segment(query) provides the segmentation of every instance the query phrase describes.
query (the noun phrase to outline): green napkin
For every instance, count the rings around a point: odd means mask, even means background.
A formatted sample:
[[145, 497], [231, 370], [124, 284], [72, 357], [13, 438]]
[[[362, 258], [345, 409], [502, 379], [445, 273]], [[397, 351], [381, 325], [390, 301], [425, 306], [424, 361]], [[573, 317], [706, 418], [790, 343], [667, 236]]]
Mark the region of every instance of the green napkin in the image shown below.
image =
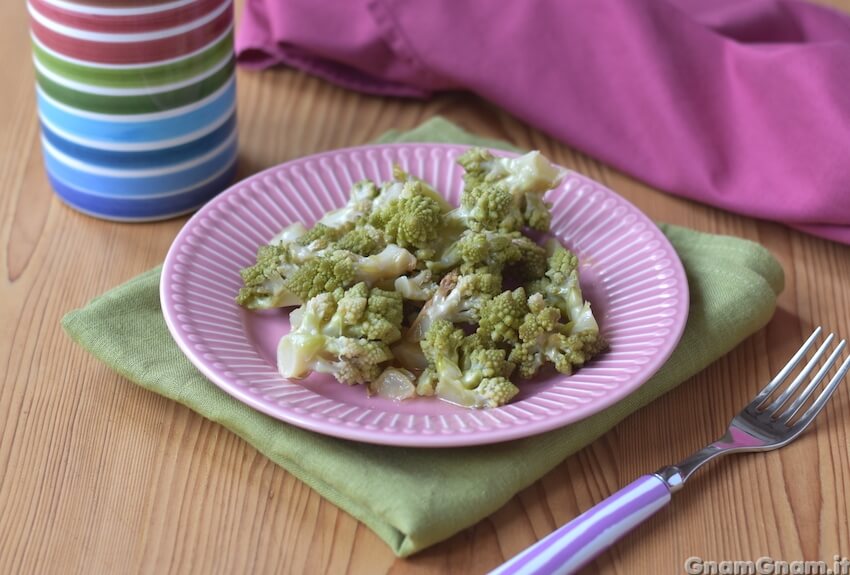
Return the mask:
[[[161, 313], [158, 292], [160, 269], [154, 269], [99, 297], [84, 308], [67, 314], [62, 325], [74, 340], [125, 377], [147, 389], [177, 401], [209, 419], [225, 426], [332, 502], [368, 525], [400, 556], [410, 555], [453, 535], [494, 512], [520, 490], [536, 481], [560, 462], [616, 425], [619, 421], [698, 372], [769, 322], [783, 286], [783, 272], [777, 261], [761, 246], [745, 240], [705, 234], [666, 225], [661, 227], [683, 260], [691, 287], [690, 317], [682, 339], [671, 358], [651, 380], [623, 401], [579, 423], [530, 438], [490, 446], [446, 449], [416, 449], [376, 446], [323, 436], [274, 420], [234, 400], [203, 377], [182, 354], [170, 336]], [[442, 119], [435, 119], [406, 134], [392, 133], [381, 141], [438, 141], [508, 147], [505, 143], [476, 138]]]

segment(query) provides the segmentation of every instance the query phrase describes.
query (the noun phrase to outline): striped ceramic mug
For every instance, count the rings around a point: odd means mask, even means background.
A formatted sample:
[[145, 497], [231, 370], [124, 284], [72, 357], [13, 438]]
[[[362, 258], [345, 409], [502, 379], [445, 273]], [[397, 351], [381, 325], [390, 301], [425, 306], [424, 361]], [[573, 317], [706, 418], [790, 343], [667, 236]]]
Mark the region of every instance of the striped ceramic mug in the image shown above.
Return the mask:
[[237, 157], [232, 0], [28, 0], [44, 160], [51, 184], [62, 199], [76, 209], [102, 218], [137, 221], [167, 218], [194, 210], [234, 181]]

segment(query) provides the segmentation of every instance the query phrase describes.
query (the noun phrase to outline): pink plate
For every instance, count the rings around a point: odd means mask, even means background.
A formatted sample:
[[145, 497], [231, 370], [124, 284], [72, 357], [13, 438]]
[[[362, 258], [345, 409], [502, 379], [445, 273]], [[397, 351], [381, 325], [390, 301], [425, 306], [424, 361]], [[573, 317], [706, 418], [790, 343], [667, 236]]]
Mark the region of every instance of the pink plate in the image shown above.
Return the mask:
[[509, 406], [487, 410], [468, 410], [428, 397], [398, 402], [367, 396], [364, 386], [348, 387], [316, 373], [300, 382], [283, 379], [276, 371], [276, 348], [279, 338], [289, 330], [287, 311], [247, 312], [233, 302], [241, 283], [238, 270], [253, 263], [256, 251], [286, 225], [298, 220], [311, 225], [327, 211], [344, 204], [351, 183], [367, 178], [380, 182], [390, 179], [394, 162], [412, 174], [427, 180], [456, 204], [462, 188], [461, 169], [454, 160], [466, 147], [434, 144], [395, 144], [343, 149], [295, 160], [248, 178], [212, 200], [187, 223], [174, 242], [165, 261], [161, 283], [161, 301], [168, 327], [181, 349], [206, 376], [230, 395], [273, 417], [316, 432], [370, 443], [422, 447], [442, 447], [492, 443], [534, 435], [580, 420], [615, 403], [647, 381], [671, 354], [683, 331], [688, 311], [688, 290], [686, 276], [678, 256], [661, 231], [634, 206], [610, 190], [574, 172], [568, 172], [563, 184], [546, 197], [553, 205], [552, 233], [581, 258], [581, 284], [610, 343], [610, 350], [568, 378], [552, 371], [538, 380], [520, 383], [522, 392]]

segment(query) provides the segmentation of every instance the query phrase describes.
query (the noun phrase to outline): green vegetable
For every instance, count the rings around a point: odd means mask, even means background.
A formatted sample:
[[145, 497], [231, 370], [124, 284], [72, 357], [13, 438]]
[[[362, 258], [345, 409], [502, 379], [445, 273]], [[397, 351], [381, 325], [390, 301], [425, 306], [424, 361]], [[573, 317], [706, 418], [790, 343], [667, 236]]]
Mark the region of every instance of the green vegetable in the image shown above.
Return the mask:
[[330, 374], [345, 385], [368, 384], [369, 391], [392, 400], [431, 395], [467, 408], [499, 407], [513, 399], [520, 390], [510, 379], [515, 372], [523, 380], [534, 376], [547, 364], [568, 375], [607, 347], [598, 325], [580, 290], [577, 257], [552, 239], [542, 247], [524, 233], [525, 228], [548, 231], [550, 217], [544, 194], [560, 183], [561, 173], [536, 151], [517, 158], [496, 157], [484, 149], [471, 149], [458, 159], [465, 172], [460, 205], [453, 208], [434, 188], [395, 165], [392, 179], [379, 185], [367, 180], [354, 183], [345, 205], [324, 215], [311, 229], [295, 221], [258, 250], [255, 264], [242, 270], [243, 285], [235, 300], [249, 309], [297, 306], [290, 314], [291, 331], [278, 344], [278, 369], [285, 378], [303, 378], [313, 372]]
[[364, 282], [370, 285], [374, 285], [384, 280], [391, 280], [415, 268], [416, 258], [406, 250], [390, 243], [380, 253], [369, 256], [361, 256], [348, 251], [337, 249], [325, 252], [307, 261], [286, 279], [282, 286], [284, 290], [296, 295], [302, 302], [320, 294], [340, 288], [347, 288], [359, 282]]
[[344, 234], [336, 241], [335, 248], [352, 252], [359, 255], [366, 256], [377, 254], [387, 247], [388, 241], [384, 234], [378, 228], [365, 224], [351, 230]]
[[[428, 368], [422, 375], [418, 384], [425, 391], [419, 395], [427, 395], [432, 390], [440, 398], [465, 407], [481, 408], [486, 407], [496, 407], [507, 404], [520, 390], [507, 378], [514, 367], [505, 360], [505, 350], [489, 349], [475, 345], [463, 345], [465, 337], [463, 330], [455, 328], [451, 322], [440, 319], [432, 323], [422, 343], [422, 348], [428, 363]], [[479, 338], [476, 343], [482, 343]]]
[[580, 288], [578, 272], [578, 258], [555, 241], [546, 244], [551, 252], [548, 262], [549, 268], [542, 279], [529, 283], [529, 290], [533, 293], [528, 299], [529, 310], [517, 331], [519, 342], [510, 352], [510, 360], [517, 364], [520, 377], [527, 378], [533, 377], [545, 362], [551, 362], [559, 372], [568, 375], [607, 348], [607, 343], [600, 333], [598, 324], [592, 313], [589, 302], [584, 301]]
[[361, 222], [368, 217], [372, 210], [379, 191], [378, 187], [371, 180], [364, 180], [354, 184], [351, 189], [349, 199], [345, 206], [327, 213], [318, 223], [331, 228], [342, 228], [347, 230]]
[[546, 270], [546, 250], [519, 232], [473, 231], [468, 229], [436, 259], [427, 263], [428, 268], [437, 273], [457, 267], [463, 274], [484, 268], [489, 269], [491, 273], [501, 275], [505, 268], [509, 268], [519, 278], [526, 281], [540, 278]]
[[250, 309], [264, 309], [297, 305], [304, 301], [303, 297], [291, 289], [290, 281], [291, 277], [300, 273], [308, 263], [322, 255], [325, 250], [316, 246], [305, 246], [292, 242], [281, 241], [277, 243], [260, 247], [257, 253], [256, 264], [240, 271], [244, 286], [240, 289], [235, 301], [239, 304]]
[[519, 231], [524, 224], [523, 214], [518, 204], [509, 190], [500, 183], [479, 181], [471, 184], [468, 178], [461, 199], [461, 205], [449, 215], [449, 219], [458, 220], [466, 227], [475, 231], [481, 231], [485, 230], [506, 232]]
[[548, 268], [543, 278], [529, 283], [528, 288], [530, 293], [541, 293], [547, 302], [558, 309], [568, 321], [576, 323], [575, 329], [580, 331], [591, 330], [598, 330], [598, 326], [590, 310], [590, 304], [584, 301], [579, 282], [578, 267], [578, 258], [555, 240], [549, 240], [546, 245], [547, 250], [550, 254], [547, 263]]
[[370, 217], [370, 224], [383, 231], [388, 240], [404, 248], [417, 249], [428, 249], [440, 235], [443, 225], [443, 213], [439, 203], [423, 193], [423, 186], [420, 181], [408, 180], [401, 187], [397, 195], [374, 210]]
[[347, 228], [334, 228], [318, 222], [313, 228], [306, 232], [295, 240], [295, 243], [300, 246], [310, 247], [315, 250], [320, 250], [327, 249], [344, 235]]
[[527, 300], [525, 290], [521, 287], [511, 291], [505, 291], [483, 305], [481, 310], [477, 333], [480, 337], [493, 342], [511, 345], [519, 342], [518, 330], [528, 311]]
[[381, 373], [384, 364], [394, 357], [388, 345], [401, 336], [402, 299], [399, 294], [369, 287], [363, 282], [346, 291], [339, 289], [314, 296], [296, 312], [292, 330], [281, 339], [278, 348], [278, 367], [282, 376], [289, 378], [301, 378], [312, 372], [329, 373], [341, 382], [350, 385], [371, 382]]
[[442, 212], [446, 213], [454, 209], [445, 198], [424, 180], [412, 176], [396, 164], [393, 167], [393, 181], [403, 183], [410, 181], [414, 182], [418, 184], [417, 193], [429, 197], [439, 204]]
[[437, 320], [445, 320], [455, 323], [476, 324], [479, 319], [479, 311], [484, 304], [500, 291], [501, 277], [485, 271], [465, 275], [461, 275], [456, 271], [452, 271], [443, 278], [434, 296], [426, 302], [404, 337], [406, 341], [418, 342], [422, 340], [433, 322]]
[[[480, 148], [473, 148], [461, 156], [458, 161], [466, 171], [464, 196], [471, 196], [461, 206], [467, 210], [467, 218], [472, 218], [476, 208], [484, 212], [482, 222], [494, 223], [496, 213], [509, 214], [509, 221], [501, 225], [501, 229], [518, 230], [522, 225], [541, 231], [548, 231], [551, 218], [548, 205], [543, 198], [544, 194], [558, 185], [563, 175], [540, 152], [534, 151], [517, 158], [497, 158], [488, 151]], [[494, 188], [504, 188], [512, 197], [512, 208], [507, 208], [502, 200], [495, 196], [505, 192], [494, 192]], [[482, 206], [478, 200], [483, 196], [487, 202]]]
[[436, 292], [438, 288], [437, 284], [432, 279], [433, 275], [428, 269], [420, 271], [412, 276], [402, 276], [397, 278], [394, 283], [395, 290], [400, 293], [405, 300], [418, 301], [426, 301], [432, 298]]

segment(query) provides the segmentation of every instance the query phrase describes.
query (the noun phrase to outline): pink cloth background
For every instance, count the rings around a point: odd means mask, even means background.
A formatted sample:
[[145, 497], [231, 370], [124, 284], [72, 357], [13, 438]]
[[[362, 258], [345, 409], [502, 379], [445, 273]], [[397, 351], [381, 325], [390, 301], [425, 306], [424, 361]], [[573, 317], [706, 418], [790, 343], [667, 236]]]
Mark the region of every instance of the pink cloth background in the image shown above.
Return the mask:
[[747, 215], [782, 222], [806, 232], [850, 244], [850, 18], [831, 9], [791, 0], [248, 0], [236, 41], [239, 62], [245, 67], [260, 68], [281, 64], [297, 67], [349, 88], [375, 94], [423, 98], [439, 90], [469, 89], [553, 136], [661, 190]]

